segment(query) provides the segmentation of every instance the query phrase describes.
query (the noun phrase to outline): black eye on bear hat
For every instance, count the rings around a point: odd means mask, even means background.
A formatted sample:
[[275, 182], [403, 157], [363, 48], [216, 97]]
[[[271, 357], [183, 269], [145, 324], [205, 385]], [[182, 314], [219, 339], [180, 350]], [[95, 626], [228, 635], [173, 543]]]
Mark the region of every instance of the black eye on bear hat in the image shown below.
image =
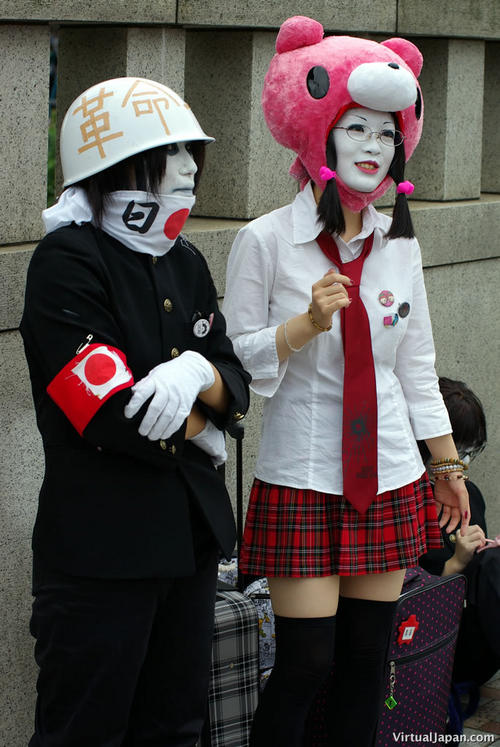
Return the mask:
[[328, 73], [324, 67], [320, 66], [314, 66], [309, 71], [307, 77], [307, 88], [312, 97], [316, 99], [322, 99], [327, 93], [330, 86], [330, 82]]

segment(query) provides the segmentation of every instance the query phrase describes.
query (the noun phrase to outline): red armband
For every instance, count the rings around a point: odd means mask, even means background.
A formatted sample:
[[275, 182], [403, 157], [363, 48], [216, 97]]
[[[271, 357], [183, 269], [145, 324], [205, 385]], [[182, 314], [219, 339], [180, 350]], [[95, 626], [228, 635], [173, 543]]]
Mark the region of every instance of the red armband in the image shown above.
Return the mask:
[[125, 354], [114, 347], [102, 344], [90, 344], [63, 367], [47, 387], [47, 392], [52, 399], [63, 411], [81, 436], [87, 425], [107, 399], [117, 392], [134, 384], [133, 376], [127, 365]]

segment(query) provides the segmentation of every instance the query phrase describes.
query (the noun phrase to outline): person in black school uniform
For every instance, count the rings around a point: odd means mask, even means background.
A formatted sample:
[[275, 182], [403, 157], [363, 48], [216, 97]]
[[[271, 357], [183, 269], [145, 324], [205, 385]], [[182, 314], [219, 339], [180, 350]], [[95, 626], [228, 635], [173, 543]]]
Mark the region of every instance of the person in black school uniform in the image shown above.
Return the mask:
[[35, 731], [29, 746], [98, 747], [164, 745], [195, 747], [205, 716], [212, 638], [217, 568], [220, 553], [230, 557], [236, 536], [230, 499], [216, 467], [226, 459], [223, 432], [247, 412], [249, 375], [243, 370], [225, 333], [225, 321], [217, 306], [217, 294], [204, 257], [179, 233], [192, 207], [208, 138], [183, 99], [163, 85], [137, 77], [105, 81], [87, 90], [69, 107], [61, 131], [61, 155], [65, 189], [56, 205], [43, 213], [47, 234], [36, 249], [29, 268], [21, 330], [29, 366], [38, 425], [44, 444], [46, 468], [33, 537], [33, 610], [31, 625], [39, 671]]
[[[467, 578], [467, 604], [463, 612], [454, 660], [453, 681], [457, 683], [474, 683], [477, 687], [490, 679], [500, 667], [500, 548], [494, 547], [488, 548], [484, 498], [476, 485], [469, 480], [466, 484], [469, 495], [471, 522], [464, 537], [457, 528], [451, 535], [442, 528], [443, 548], [429, 551], [419, 559], [419, 564], [430, 573], [441, 576], [462, 572]], [[463, 382], [441, 377], [439, 381], [440, 389], [449, 413], [455, 440], [460, 458], [469, 463], [484, 449], [487, 439], [486, 419], [480, 400]], [[425, 444], [420, 441], [419, 446], [424, 462], [428, 462], [430, 456]]]

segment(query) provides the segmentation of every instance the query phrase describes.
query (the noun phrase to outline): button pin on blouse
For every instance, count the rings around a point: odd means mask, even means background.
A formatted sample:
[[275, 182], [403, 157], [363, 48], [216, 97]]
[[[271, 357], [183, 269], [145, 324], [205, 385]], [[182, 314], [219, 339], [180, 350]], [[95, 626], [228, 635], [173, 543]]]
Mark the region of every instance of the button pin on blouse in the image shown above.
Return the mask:
[[383, 321], [385, 327], [393, 327], [398, 323], [399, 319], [399, 317], [397, 313], [395, 313], [390, 315], [384, 316]]
[[403, 318], [407, 317], [410, 311], [410, 304], [407, 302], [402, 302], [399, 306], [398, 311], [399, 317]]
[[382, 290], [377, 297], [379, 301], [383, 306], [388, 307], [392, 306], [394, 302], [394, 295], [391, 291], [387, 290]]

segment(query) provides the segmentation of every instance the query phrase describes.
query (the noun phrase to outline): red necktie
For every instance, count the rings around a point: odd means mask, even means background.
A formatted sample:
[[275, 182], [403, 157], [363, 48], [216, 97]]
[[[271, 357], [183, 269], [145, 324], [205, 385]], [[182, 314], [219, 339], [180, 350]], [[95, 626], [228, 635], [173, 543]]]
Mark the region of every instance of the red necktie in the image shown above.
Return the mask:
[[344, 497], [361, 513], [365, 513], [377, 494], [378, 487], [377, 470], [377, 402], [376, 385], [369, 320], [365, 307], [360, 297], [359, 289], [364, 261], [371, 251], [373, 243], [373, 233], [365, 240], [361, 254], [358, 258], [345, 264], [342, 263], [337, 245], [331, 235], [323, 231], [316, 239], [323, 252], [338, 268], [339, 272], [351, 278], [353, 285], [348, 287], [349, 295], [352, 301], [349, 307], [341, 310], [341, 325], [344, 353], [343, 422], [342, 455]]

